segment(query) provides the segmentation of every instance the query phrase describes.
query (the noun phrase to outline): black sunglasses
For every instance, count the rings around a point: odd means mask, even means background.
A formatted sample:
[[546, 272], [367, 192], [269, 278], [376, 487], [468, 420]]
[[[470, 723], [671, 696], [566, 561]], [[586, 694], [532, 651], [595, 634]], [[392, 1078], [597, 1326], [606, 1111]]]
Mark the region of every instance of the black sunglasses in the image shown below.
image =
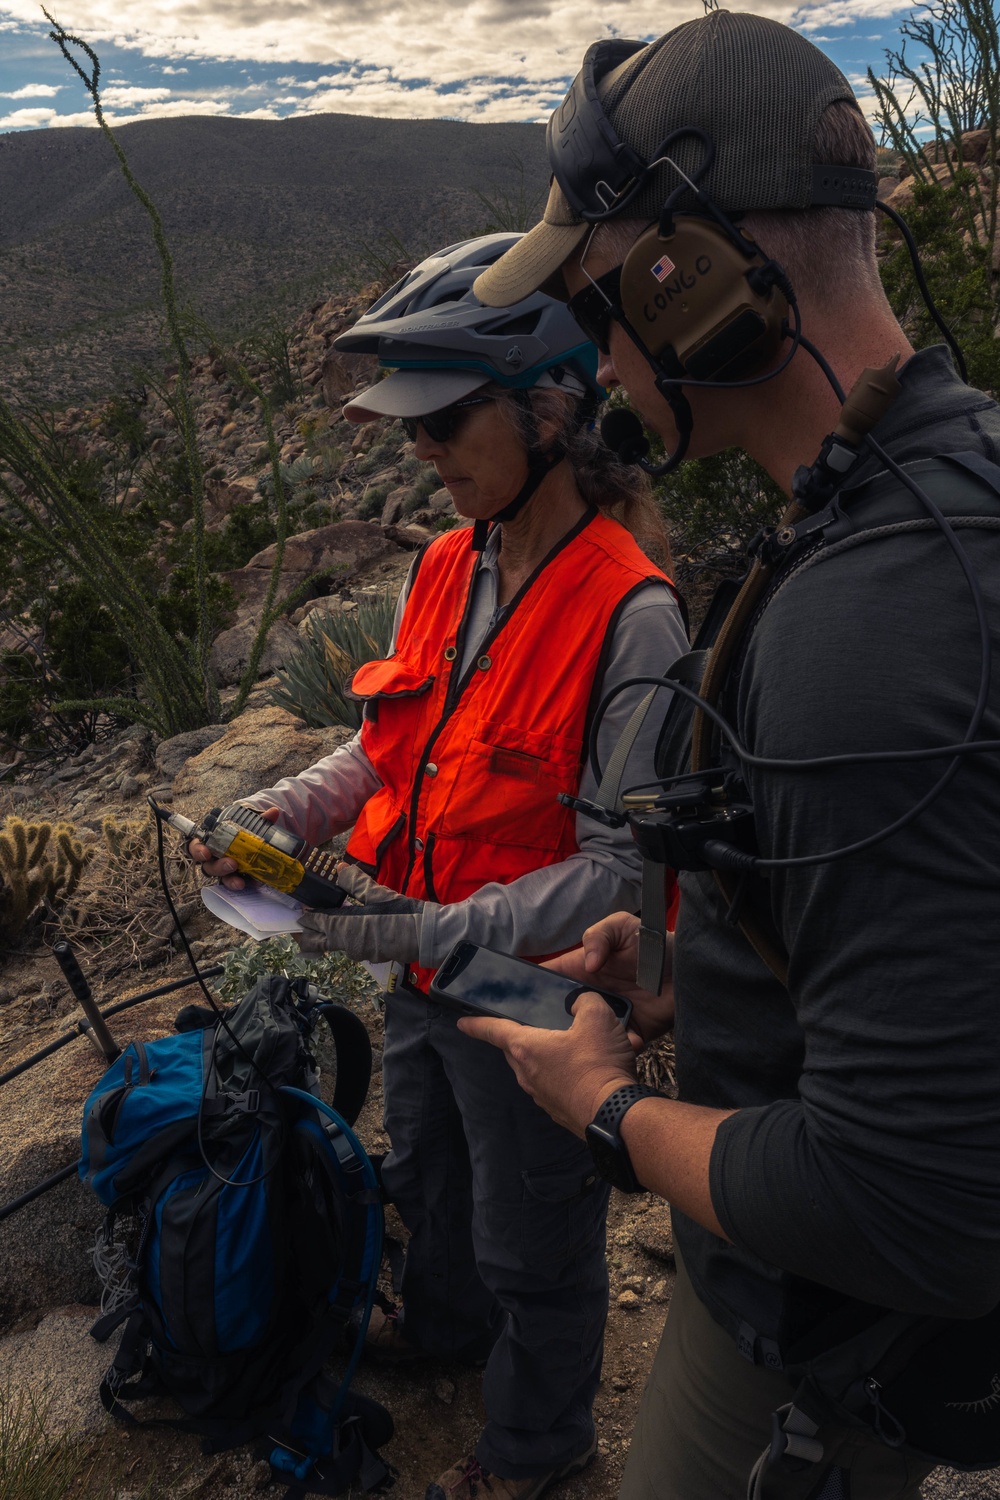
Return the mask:
[[609, 338], [611, 322], [621, 318], [620, 293], [621, 265], [592, 281], [568, 301], [567, 308], [587, 338], [594, 343], [602, 354], [609, 355]]
[[445, 443], [452, 437], [463, 419], [463, 415], [469, 408], [493, 402], [495, 398], [484, 396], [474, 396], [457, 401], [442, 409], [416, 418], [400, 418], [402, 425], [411, 441], [416, 439], [418, 426], [422, 426], [428, 438], [434, 443]]

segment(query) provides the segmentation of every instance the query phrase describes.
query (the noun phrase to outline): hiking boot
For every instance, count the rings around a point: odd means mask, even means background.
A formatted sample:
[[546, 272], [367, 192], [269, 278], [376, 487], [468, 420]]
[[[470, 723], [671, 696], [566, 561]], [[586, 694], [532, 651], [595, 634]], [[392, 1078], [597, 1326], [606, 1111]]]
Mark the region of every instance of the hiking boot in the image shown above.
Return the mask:
[[402, 1362], [416, 1360], [423, 1357], [422, 1351], [407, 1340], [400, 1324], [402, 1309], [394, 1304], [382, 1309], [377, 1303], [372, 1310], [365, 1338], [364, 1351], [365, 1355], [390, 1362]]
[[500, 1477], [483, 1468], [474, 1457], [465, 1458], [443, 1474], [426, 1489], [425, 1500], [536, 1500], [553, 1485], [582, 1471], [595, 1455], [597, 1447], [596, 1434], [586, 1451], [561, 1467], [537, 1476], [515, 1479]]

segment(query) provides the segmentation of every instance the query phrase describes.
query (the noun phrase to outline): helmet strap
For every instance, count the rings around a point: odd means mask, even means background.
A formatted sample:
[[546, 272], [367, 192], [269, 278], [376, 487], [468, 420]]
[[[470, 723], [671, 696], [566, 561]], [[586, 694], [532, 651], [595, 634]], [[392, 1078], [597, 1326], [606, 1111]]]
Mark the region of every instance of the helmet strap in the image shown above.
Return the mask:
[[544, 451], [538, 447], [538, 434], [529, 394], [526, 390], [515, 390], [512, 394], [518, 405], [522, 407], [529, 433], [527, 448], [528, 474], [518, 493], [509, 504], [490, 518], [476, 521], [474, 525], [472, 544], [474, 552], [483, 552], [493, 525], [513, 520], [524, 508], [534, 495], [548, 473], [560, 463], [566, 454], [565, 444], [559, 443]]

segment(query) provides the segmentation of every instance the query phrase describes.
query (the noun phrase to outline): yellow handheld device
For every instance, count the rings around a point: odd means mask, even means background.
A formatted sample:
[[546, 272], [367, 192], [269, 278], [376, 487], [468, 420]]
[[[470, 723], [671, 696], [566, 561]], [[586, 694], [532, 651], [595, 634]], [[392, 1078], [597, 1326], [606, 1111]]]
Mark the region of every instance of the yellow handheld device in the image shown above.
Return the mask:
[[345, 900], [345, 892], [335, 883], [337, 856], [319, 851], [297, 836], [279, 828], [256, 811], [236, 804], [211, 810], [199, 824], [156, 803], [153, 797], [148, 797], [149, 804], [158, 818], [179, 832], [187, 840], [197, 838], [217, 856], [234, 859], [239, 873], [287, 894], [315, 909], [330, 910], [340, 906]]

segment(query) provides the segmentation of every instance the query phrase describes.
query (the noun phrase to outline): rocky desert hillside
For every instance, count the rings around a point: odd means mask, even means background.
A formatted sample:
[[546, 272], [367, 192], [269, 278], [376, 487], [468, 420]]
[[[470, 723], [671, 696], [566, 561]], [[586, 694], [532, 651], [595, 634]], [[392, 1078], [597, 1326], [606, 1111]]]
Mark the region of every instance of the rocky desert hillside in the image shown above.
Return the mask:
[[[511, 203], [527, 182], [529, 195], [541, 192], [547, 179], [543, 126], [526, 124], [471, 125], [452, 121], [403, 121], [328, 114], [270, 122], [193, 117], [134, 122], [117, 130], [137, 178], [154, 198], [176, 259], [180, 296], [221, 332], [242, 328], [273, 310], [292, 318], [317, 286], [341, 284], [368, 264], [368, 279], [403, 246], [413, 257], [485, 229], [491, 212], [481, 195]], [[97, 129], [67, 128], [0, 135], [0, 393], [19, 388], [47, 403], [99, 393], [121, 380], [129, 368], [159, 355], [159, 270], [144, 214], [125, 184], [111, 149]]]

